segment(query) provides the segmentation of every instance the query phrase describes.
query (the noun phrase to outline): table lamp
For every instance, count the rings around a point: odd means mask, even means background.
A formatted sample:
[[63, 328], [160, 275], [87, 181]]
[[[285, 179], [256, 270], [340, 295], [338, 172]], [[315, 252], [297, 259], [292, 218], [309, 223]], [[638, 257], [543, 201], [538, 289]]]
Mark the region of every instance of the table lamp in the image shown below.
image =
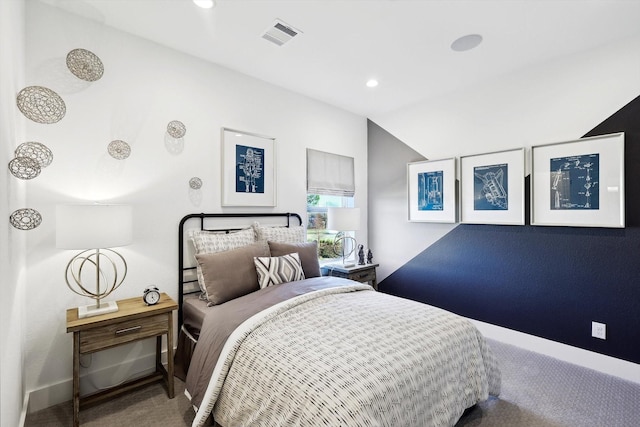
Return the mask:
[[78, 307], [78, 317], [82, 318], [119, 311], [116, 301], [105, 302], [101, 300], [107, 297], [124, 282], [127, 272], [126, 260], [118, 253], [110, 248], [128, 245], [132, 242], [132, 206], [126, 205], [86, 204], [88, 205], [58, 205], [56, 211], [56, 247], [63, 249], [83, 249], [67, 265], [65, 276], [66, 284], [73, 293], [95, 299], [95, 304]]
[[[338, 231], [334, 240], [334, 252], [337, 245], [341, 244], [342, 248], [342, 259], [343, 257], [342, 267], [353, 267], [355, 263], [346, 262], [346, 258], [350, 256], [354, 252], [357, 245], [355, 238], [345, 234], [345, 232], [360, 230], [360, 208], [329, 207], [327, 211], [327, 229]], [[346, 247], [348, 241], [352, 242], [352, 247], [348, 253], [346, 253]]]

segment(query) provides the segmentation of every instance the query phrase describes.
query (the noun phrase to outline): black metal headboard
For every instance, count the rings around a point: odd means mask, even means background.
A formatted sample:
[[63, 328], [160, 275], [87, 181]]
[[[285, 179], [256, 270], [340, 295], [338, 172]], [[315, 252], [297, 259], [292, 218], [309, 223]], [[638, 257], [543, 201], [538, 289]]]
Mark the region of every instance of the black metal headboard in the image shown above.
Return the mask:
[[[270, 220], [282, 220], [281, 226], [290, 226], [291, 218], [297, 219], [298, 225], [302, 225], [302, 218], [296, 213], [197, 213], [187, 215], [181, 219], [179, 224], [178, 243], [178, 286], [179, 290], [178, 301], [179, 306], [178, 313], [178, 330], [181, 328], [183, 320], [183, 307], [184, 295], [191, 293], [199, 292], [199, 288], [197, 284], [196, 269], [195, 265], [189, 265], [185, 266], [185, 246], [187, 243], [185, 240], [185, 227], [192, 226], [187, 229], [195, 229], [225, 233], [229, 233], [250, 226], [252, 222], [267, 218]], [[231, 224], [230, 221], [242, 221], [243, 225], [237, 224]], [[185, 289], [185, 285], [193, 285], [191, 289]]]

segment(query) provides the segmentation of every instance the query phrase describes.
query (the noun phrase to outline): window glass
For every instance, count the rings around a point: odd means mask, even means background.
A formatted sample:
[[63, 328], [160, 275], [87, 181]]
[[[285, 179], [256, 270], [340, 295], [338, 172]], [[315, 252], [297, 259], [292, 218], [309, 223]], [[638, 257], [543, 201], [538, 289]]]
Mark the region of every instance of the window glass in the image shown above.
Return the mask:
[[[332, 230], [326, 230], [327, 218], [327, 207], [354, 207], [354, 198], [338, 196], [313, 194], [307, 194], [307, 215], [308, 219], [307, 230], [307, 241], [317, 241], [319, 249], [319, 258], [321, 262], [326, 262], [335, 261], [341, 258], [342, 249], [339, 247], [334, 248], [334, 239], [337, 232]], [[353, 233], [346, 233], [350, 235]]]

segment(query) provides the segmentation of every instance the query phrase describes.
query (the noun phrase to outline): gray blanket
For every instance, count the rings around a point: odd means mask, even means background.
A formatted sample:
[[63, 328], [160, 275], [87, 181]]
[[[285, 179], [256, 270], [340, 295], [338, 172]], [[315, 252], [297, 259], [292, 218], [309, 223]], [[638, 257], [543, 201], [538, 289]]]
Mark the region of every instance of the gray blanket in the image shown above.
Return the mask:
[[313, 426], [317, 425], [346, 426], [453, 426], [464, 410], [500, 390], [500, 375], [495, 359], [480, 333], [465, 319], [434, 307], [372, 291], [369, 286], [337, 278], [315, 278], [269, 288], [230, 302], [229, 310], [215, 310], [215, 315], [205, 320], [187, 378], [186, 391], [197, 411], [193, 426], [203, 425], [210, 411], [221, 426]]

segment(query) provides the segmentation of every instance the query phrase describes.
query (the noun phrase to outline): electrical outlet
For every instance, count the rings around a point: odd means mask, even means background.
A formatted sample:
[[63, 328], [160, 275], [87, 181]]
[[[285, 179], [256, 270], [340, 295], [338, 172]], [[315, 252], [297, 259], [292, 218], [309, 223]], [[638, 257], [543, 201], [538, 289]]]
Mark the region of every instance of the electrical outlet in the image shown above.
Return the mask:
[[593, 321], [592, 322], [592, 337], [598, 338], [601, 339], [606, 340], [606, 324]]

